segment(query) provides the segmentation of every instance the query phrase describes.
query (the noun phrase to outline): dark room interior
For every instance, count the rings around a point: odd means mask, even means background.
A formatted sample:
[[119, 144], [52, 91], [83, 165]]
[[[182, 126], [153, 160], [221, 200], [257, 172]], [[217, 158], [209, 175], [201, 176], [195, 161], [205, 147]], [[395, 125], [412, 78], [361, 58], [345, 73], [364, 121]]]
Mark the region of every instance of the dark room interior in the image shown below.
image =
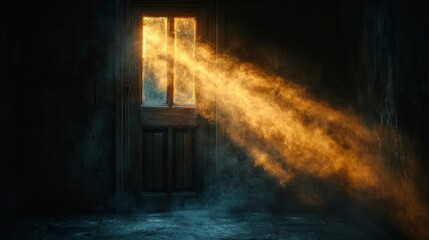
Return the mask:
[[1, 75], [0, 239], [429, 239], [429, 1], [423, 0], [285, 0], [281, 1], [241, 0], [62, 0], [58, 1], [15, 1], [1, 7]]

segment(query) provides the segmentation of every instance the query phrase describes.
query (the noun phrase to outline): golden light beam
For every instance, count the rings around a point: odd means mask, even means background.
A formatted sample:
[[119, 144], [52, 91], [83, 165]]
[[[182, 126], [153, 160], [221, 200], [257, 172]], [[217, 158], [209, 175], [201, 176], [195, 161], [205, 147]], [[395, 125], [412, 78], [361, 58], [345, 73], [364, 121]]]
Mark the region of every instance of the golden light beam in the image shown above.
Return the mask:
[[[245, 63], [226, 55], [216, 55], [210, 47], [200, 44], [196, 57], [187, 50], [177, 46], [174, 51], [174, 61], [196, 74], [197, 106], [200, 114], [210, 121], [216, 121], [212, 110], [214, 100], [222, 116], [231, 120], [224, 131], [232, 141], [246, 151], [253, 160], [255, 166], [260, 166], [267, 172], [278, 179], [279, 183], [284, 186], [298, 173], [309, 174], [323, 181], [335, 178], [342, 179], [335, 187], [340, 188], [358, 201], [374, 207], [379, 207], [375, 203], [380, 201], [391, 204], [394, 208], [388, 213], [395, 223], [413, 239], [429, 239], [429, 217], [428, 206], [419, 195], [415, 184], [411, 180], [383, 164], [385, 157], [383, 150], [387, 131], [393, 137], [402, 138], [399, 134], [390, 129], [375, 125], [371, 128], [367, 127], [360, 117], [352, 111], [340, 111], [312, 98], [303, 87], [293, 83], [279, 76], [272, 75], [251, 64]], [[157, 44], [156, 39], [163, 41], [162, 33], [151, 32], [152, 38], [149, 44]], [[153, 51], [150, 59], [166, 59], [163, 55]], [[414, 159], [405, 155], [409, 167], [408, 171], [415, 171], [412, 167]], [[406, 154], [407, 149], [396, 149]]]

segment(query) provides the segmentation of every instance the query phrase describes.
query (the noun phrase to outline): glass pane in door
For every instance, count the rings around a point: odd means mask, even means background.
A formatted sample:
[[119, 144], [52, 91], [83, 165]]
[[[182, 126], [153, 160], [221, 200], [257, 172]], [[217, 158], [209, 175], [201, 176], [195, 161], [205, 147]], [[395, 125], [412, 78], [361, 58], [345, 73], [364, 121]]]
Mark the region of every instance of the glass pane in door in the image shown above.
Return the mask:
[[185, 59], [194, 59], [196, 47], [196, 19], [191, 17], [174, 17], [175, 55], [174, 78], [174, 104], [179, 105], [191, 105], [195, 104], [194, 82], [194, 72], [189, 62]]
[[167, 17], [143, 17], [142, 55], [143, 71], [142, 75], [143, 77], [143, 84], [142, 97], [143, 105], [165, 105], [167, 100], [168, 68], [167, 50], [168, 38]]

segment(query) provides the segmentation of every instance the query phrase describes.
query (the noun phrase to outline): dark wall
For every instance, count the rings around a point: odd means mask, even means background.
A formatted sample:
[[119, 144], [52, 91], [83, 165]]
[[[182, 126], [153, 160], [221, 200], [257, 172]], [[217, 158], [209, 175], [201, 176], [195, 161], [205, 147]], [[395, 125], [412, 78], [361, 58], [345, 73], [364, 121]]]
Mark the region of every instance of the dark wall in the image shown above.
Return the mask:
[[[429, 105], [429, 71], [428, 67], [429, 59], [429, 18], [426, 13], [429, 9], [429, 3], [425, 1], [386, 1], [369, 1], [362, 5], [362, 11], [359, 21], [348, 27], [358, 29], [360, 33], [352, 42], [353, 50], [351, 64], [352, 81], [357, 93], [357, 109], [370, 114], [374, 120], [384, 125], [389, 126], [402, 134], [403, 138], [409, 138], [413, 149], [417, 155], [415, 160], [418, 168], [422, 170], [419, 175], [411, 177], [421, 184], [421, 189], [427, 193], [429, 178], [426, 172], [429, 168], [428, 156], [429, 134], [429, 115], [427, 109]], [[389, 164], [396, 167], [402, 167], [407, 163], [400, 153], [389, 158]], [[399, 139], [390, 139], [389, 146], [393, 149], [397, 148]]]
[[65, 210], [108, 203], [112, 190], [113, 134], [115, 88], [113, 73], [115, 60], [113, 55], [114, 51], [114, 0], [98, 1], [68, 1], [33, 3], [13, 7], [8, 10], [5, 21], [5, 29], [2, 33], [6, 39], [5, 48], [7, 49], [6, 68], [8, 74], [6, 84], [13, 84], [15, 91], [5, 97], [9, 103], [13, 103], [14, 124], [8, 127], [12, 133], [10, 138], [15, 139], [15, 144], [7, 143], [6, 149], [14, 148], [10, 165], [6, 168], [13, 169], [13, 173], [7, 177], [15, 182], [16, 202], [20, 209], [30, 209], [44, 211], [48, 209]]
[[0, 140], [0, 158], [1, 162], [0, 173], [0, 224], [11, 213], [14, 211], [15, 207], [14, 200], [15, 202], [15, 184], [13, 176], [14, 174], [11, 164], [11, 157], [13, 149], [11, 147], [14, 141], [12, 124], [14, 116], [14, 100], [13, 102], [14, 85], [13, 81], [7, 81], [9, 73], [6, 63], [12, 59], [8, 59], [11, 53], [7, 47], [7, 41], [8, 41], [6, 20], [8, 17], [8, 13], [2, 10], [0, 23], [1, 28], [0, 43], [0, 52], [2, 53], [0, 57], [0, 107], [1, 111], [0, 124], [1, 133]]
[[[343, 40], [344, 36], [341, 26], [342, 22], [340, 8], [340, 1], [313, 1], [309, 0], [299, 1], [268, 1], [263, 3], [259, 1], [241, 1], [227, 1], [226, 28], [227, 50], [244, 61], [252, 62], [271, 73], [283, 76], [287, 79], [302, 84], [318, 96], [333, 99], [338, 96], [342, 100], [353, 100], [353, 90], [346, 80], [348, 54], [347, 43]], [[344, 91], [337, 91], [340, 87]]]

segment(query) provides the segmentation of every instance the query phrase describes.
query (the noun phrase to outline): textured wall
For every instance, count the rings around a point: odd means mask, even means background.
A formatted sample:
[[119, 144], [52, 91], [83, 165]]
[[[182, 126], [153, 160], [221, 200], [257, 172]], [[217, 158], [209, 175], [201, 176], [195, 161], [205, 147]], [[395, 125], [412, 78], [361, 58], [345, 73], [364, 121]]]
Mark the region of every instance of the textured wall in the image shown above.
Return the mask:
[[7, 65], [9, 72], [9, 82], [14, 84], [16, 91], [11, 99], [14, 103], [15, 119], [13, 129], [13, 134], [16, 140], [16, 150], [12, 167], [15, 171], [16, 190], [18, 195], [18, 205], [23, 208], [43, 208], [67, 210], [72, 207], [106, 203], [112, 191], [113, 134], [115, 86], [113, 77], [114, 59], [113, 53], [114, 21], [114, 1], [87, 1], [31, 3], [23, 6], [15, 6], [6, 20], [8, 31], [6, 48], [11, 49]]
[[12, 81], [7, 81], [9, 73], [6, 63], [11, 60], [7, 58], [9, 51], [6, 44], [8, 40], [6, 24], [6, 19], [9, 14], [2, 10], [1, 18], [0, 49], [1, 54], [0, 59], [0, 107], [1, 111], [0, 126], [1, 131], [0, 142], [0, 158], [1, 162], [0, 173], [0, 224], [15, 208], [15, 188], [14, 190], [15, 183], [13, 177], [14, 173], [11, 164], [11, 156], [13, 152], [12, 146], [14, 141], [12, 124], [14, 115], [14, 103], [13, 99], [14, 85]]
[[[260, 1], [227, 1], [226, 24], [226, 49], [233, 55], [238, 57], [244, 61], [250, 62], [264, 68], [268, 72], [282, 76], [289, 80], [294, 81], [303, 85], [320, 97], [329, 98], [334, 101], [334, 97], [341, 97], [341, 101], [349, 97], [350, 87], [344, 79], [346, 75], [344, 66], [347, 59], [346, 50], [347, 42], [342, 41], [343, 35], [341, 27], [340, 4], [336, 1], [315, 1], [306, 0], [302, 1], [284, 1], [280, 3], [276, 1], [268, 1], [262, 5]], [[344, 88], [343, 93], [335, 89]]]
[[[349, 68], [350, 84], [355, 87], [356, 97], [355, 108], [368, 118], [369, 122], [378, 123], [390, 130], [387, 137], [379, 140], [385, 143], [384, 148], [379, 150], [383, 155], [382, 164], [402, 172], [400, 176], [404, 181], [411, 181], [415, 182], [422, 198], [427, 199], [429, 195], [429, 179], [427, 173], [429, 169], [428, 158], [429, 116], [426, 109], [429, 104], [429, 71], [427, 67], [429, 62], [429, 19], [426, 14], [429, 9], [428, 1], [381, 1], [368, 1], [347, 5], [342, 3], [343, 12], [350, 12], [354, 9], [360, 9], [350, 16], [344, 16], [343, 27], [349, 31], [349, 43], [350, 49]], [[387, 207], [381, 207], [375, 213], [380, 214], [376, 217], [385, 222], [384, 216], [389, 214], [392, 210]], [[410, 224], [407, 231], [412, 232], [414, 227]], [[401, 188], [401, 186], [390, 186], [394, 188]], [[413, 167], [419, 170], [413, 172]], [[405, 214], [411, 216], [412, 212]], [[408, 153], [413, 152], [414, 156]]]
[[[426, 13], [429, 9], [429, 4], [424, 1], [367, 1], [363, 6], [363, 11], [360, 15], [360, 22], [353, 26], [360, 33], [354, 43], [354, 55], [352, 59], [353, 71], [352, 71], [358, 95], [358, 108], [370, 114], [374, 120], [391, 127], [410, 138], [419, 156], [420, 164], [424, 169], [428, 169], [427, 156], [427, 148], [429, 132], [429, 116], [426, 109], [429, 103], [429, 72], [427, 68], [429, 59], [429, 19]], [[390, 158], [390, 164], [397, 165], [403, 164], [399, 158]], [[393, 139], [391, 143], [394, 149], [397, 140]]]

